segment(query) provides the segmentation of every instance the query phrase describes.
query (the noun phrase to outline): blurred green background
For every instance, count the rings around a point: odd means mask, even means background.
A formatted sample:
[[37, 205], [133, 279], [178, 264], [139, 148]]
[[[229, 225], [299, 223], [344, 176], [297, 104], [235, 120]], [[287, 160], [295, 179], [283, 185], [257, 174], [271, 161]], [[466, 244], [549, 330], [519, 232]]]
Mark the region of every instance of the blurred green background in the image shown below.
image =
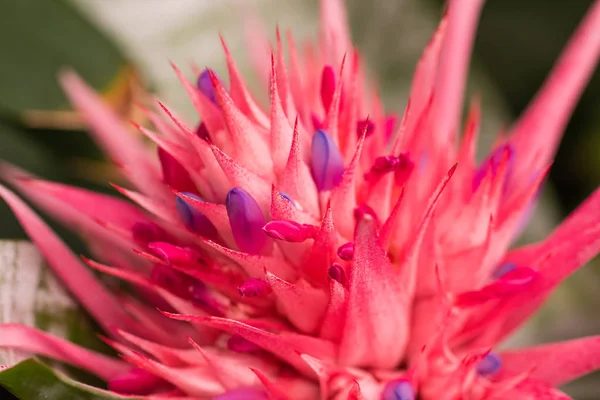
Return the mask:
[[[225, 67], [218, 40], [218, 31], [223, 34], [245, 72], [250, 73], [240, 21], [246, 5], [250, 2], [259, 11], [270, 31], [274, 32], [275, 23], [292, 29], [298, 37], [316, 37], [318, 0], [176, 0], [0, 0], [0, 157], [45, 177], [107, 191], [105, 182], [115, 178], [75, 116], [71, 114], [55, 80], [56, 71], [65, 66], [72, 66], [100, 91], [123, 117], [137, 119], [132, 102], [147, 99], [147, 92], [153, 92], [195, 121], [191, 107], [168, 64], [169, 59], [185, 68], [192, 59], [200, 65], [209, 65], [224, 74]], [[469, 90], [483, 99], [484, 131], [482, 151], [491, 143], [496, 132], [516, 118], [539, 88], [557, 56], [592, 0], [489, 0], [484, 10], [475, 47]], [[421, 51], [438, 22], [443, 4], [442, 0], [347, 0], [354, 41], [362, 51], [373, 76], [378, 76], [388, 110], [401, 111], [405, 105], [412, 72]], [[600, 95], [600, 73], [596, 72], [571, 120], [541, 201], [523, 240], [532, 241], [543, 237], [600, 184], [600, 106], [596, 100]], [[562, 339], [600, 332], [597, 309], [600, 304], [600, 275], [598, 265], [592, 264], [571, 277], [534, 321], [513, 341], [519, 344]], [[0, 204], [0, 238], [23, 238], [24, 234], [4, 204]], [[600, 399], [600, 387], [594, 385], [597, 375], [570, 386], [567, 390], [577, 399]], [[72, 236], [66, 236], [76, 246], [80, 246]]]

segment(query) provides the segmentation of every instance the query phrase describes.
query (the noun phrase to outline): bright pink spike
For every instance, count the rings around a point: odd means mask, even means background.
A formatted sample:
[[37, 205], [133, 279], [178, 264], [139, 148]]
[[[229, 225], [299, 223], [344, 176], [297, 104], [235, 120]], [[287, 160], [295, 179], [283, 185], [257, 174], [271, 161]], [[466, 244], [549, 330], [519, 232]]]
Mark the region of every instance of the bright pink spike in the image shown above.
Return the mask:
[[332, 101], [336, 86], [336, 74], [334, 68], [330, 65], [326, 65], [323, 69], [321, 76], [321, 81], [320, 92], [322, 104], [324, 108], [326, 115], [329, 110], [331, 106]]
[[538, 276], [538, 272], [528, 267], [518, 267], [503, 275], [501, 278], [477, 291], [468, 292], [458, 295], [455, 301], [455, 305], [459, 307], [466, 307], [475, 305], [479, 305], [488, 301], [515, 294], [521, 292], [524, 294]]
[[[281, 279], [272, 274], [267, 273], [266, 278], [277, 298], [277, 302], [281, 310], [293, 325], [301, 331], [305, 333], [315, 333], [320, 326], [327, 307], [328, 300], [326, 292], [312, 287], [306, 280], [301, 279], [292, 284]], [[310, 313], [305, 311], [310, 309]]]
[[133, 368], [128, 371], [112, 378], [108, 382], [108, 387], [111, 391], [122, 394], [143, 395], [154, 393], [158, 389], [165, 385], [165, 381], [142, 369], [138, 368]]
[[527, 348], [504, 351], [501, 355], [504, 367], [508, 374], [520, 371], [531, 371], [531, 378], [538, 380], [552, 386], [559, 386], [595, 370], [600, 367], [600, 335], [585, 338]]
[[328, 268], [334, 260], [337, 240], [332, 217], [332, 210], [329, 205], [324, 216], [318, 233], [315, 237], [315, 240], [312, 248], [308, 254], [303, 266], [302, 275], [312, 284], [318, 287], [327, 286]]
[[347, 276], [342, 266], [334, 263], [330, 267], [328, 273], [331, 278], [329, 285], [329, 301], [328, 305], [319, 334], [320, 337], [338, 342], [341, 338], [346, 320], [346, 316], [348, 293], [345, 288], [347, 285]]
[[251, 297], [266, 296], [272, 293], [272, 288], [270, 284], [267, 280], [255, 278], [250, 278], [240, 285], [238, 289], [240, 296], [245, 297]]
[[540, 169], [551, 161], [573, 109], [592, 74], [600, 56], [600, 2], [594, 2], [590, 7], [586, 16], [564, 50], [542, 88], [513, 128], [513, 137], [511, 141], [515, 146], [519, 159], [517, 166], [516, 176], [521, 176], [528, 171]]
[[125, 363], [118, 359], [109, 357], [78, 346], [66, 340], [24, 325], [14, 324], [2, 324], [0, 327], [0, 347], [7, 348], [17, 349], [47, 357], [76, 366], [92, 373], [105, 380], [107, 380], [126, 372], [130, 367]]
[[234, 150], [234, 155], [239, 162], [255, 173], [261, 176], [271, 176], [273, 168], [273, 163], [268, 145], [255, 126], [242, 111], [238, 109], [229, 95], [216, 76], [209, 71], [210, 76], [216, 93], [219, 104], [222, 110], [224, 121], [230, 136], [230, 140]]
[[298, 201], [308, 212], [318, 216], [319, 213], [319, 207], [318, 192], [310, 170], [304, 159], [303, 153], [300, 141], [300, 135], [298, 129], [298, 121], [296, 118], [294, 129], [293, 138], [285, 170], [279, 178], [280, 185], [279, 189]]
[[115, 296], [106, 289], [66, 246], [34, 212], [14, 194], [0, 184], [0, 195], [7, 203], [19, 220], [23, 228], [39, 249], [49, 263], [53, 270], [73, 295], [79, 301], [101, 326], [107, 328], [111, 326], [120, 326], [137, 333], [140, 327], [121, 307]]
[[[396, 271], [378, 241], [375, 231], [375, 224], [372, 218], [365, 217], [358, 222], [355, 237], [355, 251], [350, 270], [348, 287], [349, 293], [347, 314], [340, 347], [340, 362], [349, 366], [368, 366], [383, 368], [394, 366], [402, 359], [408, 339], [408, 308], [410, 304], [404, 296], [405, 289], [401, 287]], [[381, 304], [388, 305], [382, 308]]]
[[222, 393], [224, 389], [220, 383], [214, 378], [208, 374], [205, 374], [205, 368], [192, 366], [188, 367], [170, 367], [153, 360], [139, 353], [135, 353], [123, 357], [126, 361], [171, 383], [186, 393], [196, 397], [212, 397]]
[[164, 313], [170, 317], [178, 320], [191, 321], [204, 324], [233, 334], [237, 334], [252, 342], [298, 369], [309, 376], [313, 375], [310, 369], [305, 364], [299, 356], [298, 352], [309, 354], [325, 360], [333, 360], [335, 353], [335, 348], [333, 344], [325, 340], [293, 333], [283, 333], [275, 334], [259, 329], [238, 321], [222, 318], [196, 316]]
[[[288, 151], [292, 144], [293, 132], [292, 128], [285, 114], [281, 101], [277, 84], [277, 72], [273, 56], [271, 60], [272, 65], [270, 93], [271, 109], [270, 131], [271, 143], [271, 153], [274, 163], [275, 174], [280, 175], [283, 171], [287, 163]], [[297, 122], [295, 128], [297, 129]]]
[[164, 183], [178, 191], [189, 192], [196, 192], [197, 190], [195, 185], [191, 179], [189, 174], [185, 168], [172, 156], [166, 151], [159, 147], [158, 150], [158, 154], [162, 169]]
[[297, 223], [297, 222], [285, 220], [280, 220], [276, 221], [270, 221], [263, 227], [263, 231], [269, 236], [275, 239], [290, 242], [302, 242], [310, 238], [314, 238], [318, 231], [318, 228], [311, 225]]
[[447, 31], [443, 39], [439, 63], [439, 70], [435, 84], [435, 90], [436, 94], [433, 107], [434, 112], [433, 133], [443, 143], [453, 143], [453, 139], [458, 133], [460, 116], [463, 105], [463, 97], [469, 65], [471, 50], [474, 40], [479, 14], [483, 5], [483, 0], [454, 0], [449, 3], [447, 14]]
[[342, 0], [322, 0], [320, 3], [320, 42], [322, 54], [326, 57], [326, 62], [338, 62], [347, 53], [352, 50], [352, 45], [349, 30], [346, 12]]
[[[239, 110], [247, 116], [254, 122], [263, 127], [269, 127], [269, 118], [265, 115], [261, 109], [256, 103], [246, 86], [242, 77], [225, 42], [224, 38], [220, 36], [222, 46], [225, 53], [230, 81], [231, 98]], [[217, 87], [213, 79], [213, 86], [217, 92], [217, 99], [219, 95]]]
[[162, 198], [167, 193], [160, 183], [159, 173], [151, 159], [151, 153], [144, 147], [142, 142], [136, 139], [119, 119], [88, 85], [86, 85], [76, 73], [70, 70], [60, 72], [60, 81], [70, 100], [83, 115], [91, 127], [96, 141], [111, 157], [116, 164], [121, 166], [128, 179], [140, 190], [147, 194]]

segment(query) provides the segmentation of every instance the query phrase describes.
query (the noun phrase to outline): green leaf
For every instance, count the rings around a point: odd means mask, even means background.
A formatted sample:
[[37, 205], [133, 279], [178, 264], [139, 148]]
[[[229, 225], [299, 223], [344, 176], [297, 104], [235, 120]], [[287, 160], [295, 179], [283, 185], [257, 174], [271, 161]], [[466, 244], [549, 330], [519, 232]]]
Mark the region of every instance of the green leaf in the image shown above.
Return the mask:
[[24, 1], [0, 0], [0, 48], [2, 48], [4, 62], [0, 64], [0, 109], [4, 115], [11, 117], [19, 116], [29, 110], [53, 111], [68, 108], [68, 103], [57, 82], [56, 75], [61, 68], [68, 67], [74, 68], [95, 88], [108, 90], [116, 81], [116, 77], [128, 64], [117, 48], [86, 20], [65, 0], [32, 0]]
[[[27, 359], [12, 367], [0, 372], [0, 384], [21, 400], [86, 400], [123, 399], [126, 398], [75, 381], [68, 377], [58, 372], [53, 370], [46, 365], [34, 359]], [[130, 396], [126, 399], [132, 399]]]

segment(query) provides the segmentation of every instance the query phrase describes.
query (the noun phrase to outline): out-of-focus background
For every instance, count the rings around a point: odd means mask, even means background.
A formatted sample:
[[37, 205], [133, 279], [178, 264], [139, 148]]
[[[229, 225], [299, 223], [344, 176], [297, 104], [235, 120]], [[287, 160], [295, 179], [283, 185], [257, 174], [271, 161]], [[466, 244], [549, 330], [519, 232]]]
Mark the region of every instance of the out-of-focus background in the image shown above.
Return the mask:
[[[0, 0], [0, 158], [21, 166], [43, 177], [109, 191], [106, 181], [118, 179], [85, 133], [80, 121], [70, 111], [56, 83], [56, 72], [63, 67], [74, 67], [127, 119], [137, 119], [134, 101], [144, 101], [152, 91], [195, 123], [192, 109], [169, 66], [169, 60], [186, 69], [191, 61], [211, 67], [225, 77], [225, 65], [217, 33], [222, 33], [245, 73], [251, 74], [244, 36], [243, 16], [255, 11], [272, 33], [277, 25], [291, 28], [297, 38], [315, 38], [317, 30], [318, 0], [21, 0]], [[470, 92], [480, 96], [483, 104], [484, 126], [483, 151], [499, 129], [510, 124], [529, 102], [592, 0], [551, 1], [547, 0], [488, 0], [480, 25], [472, 67]], [[347, 0], [353, 39], [363, 53], [373, 77], [377, 75], [387, 109], [399, 112], [404, 108], [413, 68], [442, 12], [443, 0]], [[600, 76], [597, 72], [574, 113], [538, 208], [522, 241], [527, 242], [542, 238], [600, 183], [600, 86]], [[560, 288], [546, 307], [512, 342], [518, 344], [550, 341], [600, 333], [600, 318], [597, 311], [600, 304], [600, 269], [596, 260], [573, 276]], [[600, 399], [600, 378], [596, 375], [565, 388], [575, 399]], [[7, 208], [0, 203], [0, 239], [16, 239], [26, 237]], [[77, 248], [81, 245], [62, 228], [58, 231]]]

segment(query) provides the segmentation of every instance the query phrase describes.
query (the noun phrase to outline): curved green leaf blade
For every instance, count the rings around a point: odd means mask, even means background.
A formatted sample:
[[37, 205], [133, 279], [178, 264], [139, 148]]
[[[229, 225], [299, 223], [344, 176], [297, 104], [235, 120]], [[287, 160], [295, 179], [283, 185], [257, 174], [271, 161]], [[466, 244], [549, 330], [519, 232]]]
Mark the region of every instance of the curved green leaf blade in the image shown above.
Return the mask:
[[[10, 391], [13, 395], [22, 400], [46, 400], [50, 399], [79, 400], [106, 400], [125, 399], [125, 398], [75, 381], [64, 375], [51, 369], [46, 365], [34, 359], [27, 359], [12, 367], [0, 372], [0, 384]], [[128, 399], [134, 399], [131, 397], [125, 397]]]

